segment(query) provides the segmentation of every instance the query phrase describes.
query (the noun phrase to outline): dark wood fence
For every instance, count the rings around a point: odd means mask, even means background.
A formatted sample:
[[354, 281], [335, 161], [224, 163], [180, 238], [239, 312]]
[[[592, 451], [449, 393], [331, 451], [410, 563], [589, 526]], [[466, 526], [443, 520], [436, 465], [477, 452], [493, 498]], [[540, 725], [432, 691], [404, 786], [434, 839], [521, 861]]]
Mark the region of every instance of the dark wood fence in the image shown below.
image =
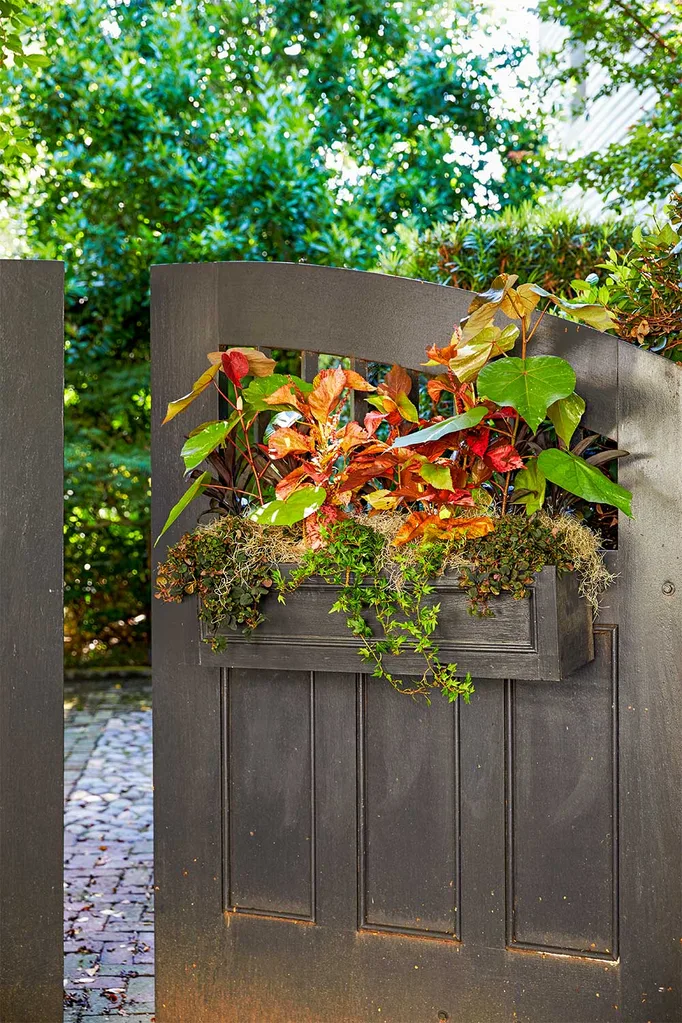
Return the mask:
[[[609, 336], [547, 316], [540, 327], [536, 350], [567, 357], [576, 370], [589, 426], [633, 453], [620, 467], [621, 481], [635, 492], [635, 520], [621, 519], [612, 565], [618, 576], [595, 627], [595, 660], [562, 682], [480, 679], [472, 706], [417, 706], [340, 658], [335, 670], [313, 671], [299, 663], [242, 668], [200, 657], [195, 606], [154, 604], [154, 672], [157, 920], [157, 1019], [162, 1023], [368, 1023], [374, 1019], [398, 1023], [598, 1023], [604, 1021], [678, 1023], [682, 1017], [680, 985], [682, 792], [682, 563], [680, 441], [682, 437], [682, 374], [679, 367]], [[457, 289], [338, 269], [275, 264], [237, 263], [157, 267], [153, 271], [153, 513], [155, 533], [184, 488], [179, 450], [186, 432], [215, 413], [208, 399], [160, 430], [163, 411], [206, 368], [206, 353], [221, 346], [246, 345], [302, 350], [306, 376], [322, 351], [419, 370], [426, 344], [443, 344], [471, 298]], [[171, 541], [197, 520], [192, 506], [167, 537]]]
[[57, 1023], [62, 1019], [63, 961], [62, 934], [63, 720], [62, 685], [63, 644], [62, 553], [63, 449], [63, 270], [62, 263], [0, 260], [0, 1020], [4, 1023]]

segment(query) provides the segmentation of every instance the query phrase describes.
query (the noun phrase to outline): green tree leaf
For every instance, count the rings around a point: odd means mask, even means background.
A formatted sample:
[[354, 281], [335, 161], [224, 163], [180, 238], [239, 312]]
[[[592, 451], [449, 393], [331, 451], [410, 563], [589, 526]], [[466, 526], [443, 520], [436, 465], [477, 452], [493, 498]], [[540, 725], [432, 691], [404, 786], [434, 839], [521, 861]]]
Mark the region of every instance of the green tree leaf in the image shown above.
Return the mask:
[[444, 490], [454, 491], [451, 473], [447, 466], [426, 462], [419, 468], [419, 475], [427, 482], [437, 489]]
[[306, 486], [294, 491], [286, 500], [274, 500], [255, 510], [250, 516], [251, 520], [262, 525], [274, 525], [283, 526], [292, 525], [304, 519], [322, 506], [326, 497], [326, 491], [323, 487]]
[[548, 406], [559, 399], [566, 397], [573, 392], [576, 381], [575, 372], [565, 360], [554, 356], [535, 356], [524, 360], [513, 357], [499, 359], [485, 366], [479, 375], [477, 384], [479, 397], [487, 397], [500, 405], [514, 407], [535, 433], [547, 413]]
[[391, 448], [408, 447], [440, 439], [449, 434], [476, 426], [490, 413], [486, 406], [476, 406], [476, 407], [438, 423], [397, 439], [393, 444]]
[[565, 490], [590, 502], [605, 503], [616, 507], [632, 518], [631, 502], [632, 493], [616, 483], [598, 469], [588, 464], [584, 460], [564, 451], [556, 449], [545, 449], [538, 457], [538, 465], [548, 479]]
[[163, 535], [185, 509], [203, 490], [208, 484], [212, 475], [208, 472], [203, 472], [190, 486], [185, 493], [173, 507], [170, 512], [161, 532], [155, 541], [154, 546], [156, 546]]
[[181, 455], [184, 460], [186, 469], [191, 470], [200, 464], [208, 454], [222, 444], [229, 433], [239, 421], [239, 417], [235, 412], [229, 420], [217, 421], [204, 424], [200, 430], [193, 431], [181, 449]]
[[512, 503], [525, 505], [527, 514], [531, 515], [542, 507], [544, 502], [546, 489], [546, 478], [539, 465], [537, 457], [532, 457], [526, 463], [524, 469], [519, 471], [514, 478], [514, 491], [526, 490], [530, 492], [513, 498]]
[[566, 398], [562, 398], [551, 404], [547, 410], [547, 414], [554, 426], [557, 433], [568, 449], [575, 430], [580, 422], [585, 410], [585, 401], [575, 392]]

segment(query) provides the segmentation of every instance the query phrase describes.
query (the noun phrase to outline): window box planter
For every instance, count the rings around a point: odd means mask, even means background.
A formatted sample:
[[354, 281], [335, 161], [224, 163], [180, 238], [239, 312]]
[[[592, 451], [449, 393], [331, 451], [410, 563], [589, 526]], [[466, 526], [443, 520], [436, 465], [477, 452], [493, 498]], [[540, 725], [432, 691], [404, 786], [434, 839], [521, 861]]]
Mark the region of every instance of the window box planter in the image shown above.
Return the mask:
[[[457, 586], [456, 577], [446, 575], [435, 582], [434, 602], [441, 604], [440, 623], [435, 635], [442, 660], [456, 663], [475, 678], [519, 678], [527, 680], [560, 681], [594, 658], [591, 608], [578, 592], [579, 578], [572, 572], [558, 576], [554, 567], [547, 567], [538, 573], [527, 598], [516, 600], [506, 593], [489, 601], [495, 617], [476, 617], [468, 613], [469, 595]], [[205, 641], [199, 644], [201, 664], [226, 667], [283, 669], [312, 671], [367, 672], [367, 666], [357, 653], [358, 642], [348, 631], [343, 614], [329, 613], [338, 589], [320, 580], [309, 580], [288, 596], [284, 606], [272, 596], [266, 597], [262, 608], [267, 620], [248, 638], [223, 627], [215, 634], [227, 638], [227, 648], [215, 653]], [[386, 657], [387, 666], [404, 674], [422, 674], [423, 659], [405, 650], [399, 658]], [[206, 623], [201, 623], [202, 640], [212, 635]]]

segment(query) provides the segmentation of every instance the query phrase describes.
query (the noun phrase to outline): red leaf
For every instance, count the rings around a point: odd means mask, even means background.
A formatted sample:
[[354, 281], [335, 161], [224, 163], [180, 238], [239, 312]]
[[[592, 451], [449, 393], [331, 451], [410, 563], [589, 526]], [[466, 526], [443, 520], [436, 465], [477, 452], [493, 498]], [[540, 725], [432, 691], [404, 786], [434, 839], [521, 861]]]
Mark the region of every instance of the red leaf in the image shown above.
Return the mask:
[[223, 370], [229, 379], [236, 387], [240, 386], [242, 378], [246, 376], [249, 372], [249, 362], [246, 356], [239, 350], [233, 349], [223, 353], [221, 360]]
[[489, 438], [490, 430], [486, 427], [481, 427], [477, 429], [469, 431], [466, 436], [467, 445], [474, 454], [479, 457], [483, 457], [488, 449]]
[[485, 454], [484, 461], [495, 470], [501, 472], [506, 472], [523, 468], [524, 464], [516, 449], [505, 440], [499, 440], [490, 447]]
[[381, 422], [387, 418], [386, 414], [378, 411], [371, 411], [366, 414], [364, 418], [364, 426], [365, 430], [369, 436], [373, 436], [376, 432]]

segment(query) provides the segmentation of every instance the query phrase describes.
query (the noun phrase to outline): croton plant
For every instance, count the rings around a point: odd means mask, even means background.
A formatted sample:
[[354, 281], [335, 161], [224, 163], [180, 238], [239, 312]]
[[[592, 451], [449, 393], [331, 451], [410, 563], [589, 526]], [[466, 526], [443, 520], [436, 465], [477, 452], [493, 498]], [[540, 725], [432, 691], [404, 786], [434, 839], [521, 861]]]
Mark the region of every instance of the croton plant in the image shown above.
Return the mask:
[[[580, 501], [612, 506], [631, 516], [631, 494], [606, 474], [605, 465], [625, 452], [593, 449], [595, 439], [578, 431], [586, 404], [575, 391], [576, 375], [569, 363], [555, 356], [529, 354], [538, 325], [551, 304], [563, 305], [570, 315], [602, 330], [612, 327], [612, 315], [600, 305], [564, 303], [534, 283], [519, 285], [516, 275], [501, 274], [486, 292], [474, 295], [468, 314], [443, 347], [433, 346], [425, 354], [426, 392], [420, 395], [414, 376], [395, 364], [376, 384], [343, 365], [321, 370], [311, 383], [295, 375], [276, 373], [276, 362], [254, 348], [236, 348], [208, 354], [209, 366], [186, 396], [169, 404], [165, 422], [182, 413], [206, 388], [215, 387], [222, 399], [224, 418], [204, 423], [189, 434], [181, 452], [191, 485], [167, 517], [164, 532], [191, 501], [204, 493], [215, 512], [249, 521], [259, 528], [296, 526], [312, 556], [304, 575], [328, 573], [328, 560], [337, 560], [339, 530], [371, 529], [373, 518], [388, 513], [401, 518], [389, 541], [396, 550], [420, 544], [427, 551], [481, 543], [514, 516], [516, 534], [523, 519], [537, 524], [544, 505], [552, 514], [569, 511]], [[433, 629], [430, 617], [399, 625], [400, 636], [391, 636], [391, 621], [385, 616], [384, 649], [363, 636], [362, 608], [342, 600], [339, 607], [365, 646], [365, 656], [375, 661], [375, 672], [396, 681], [380, 664], [381, 653], [398, 653], [405, 641], [424, 646], [423, 633]], [[208, 597], [207, 570], [192, 564], [185, 547], [182, 561], [189, 567], [179, 574], [161, 565], [158, 587], [160, 597], [176, 600], [192, 591]], [[423, 684], [468, 698], [470, 683], [455, 680], [455, 666], [442, 666], [435, 657], [426, 667]], [[263, 616], [234, 617], [236, 624], [248, 632]], [[487, 572], [483, 593], [499, 593], [494, 572]], [[351, 416], [358, 399], [369, 408], [360, 423]], [[265, 594], [273, 579], [287, 590], [275, 567], [261, 590]], [[521, 583], [529, 584], [536, 565], [529, 559]], [[462, 585], [471, 589], [471, 572], [461, 572]], [[360, 565], [345, 564], [345, 582]], [[495, 324], [499, 312], [508, 323]]]

